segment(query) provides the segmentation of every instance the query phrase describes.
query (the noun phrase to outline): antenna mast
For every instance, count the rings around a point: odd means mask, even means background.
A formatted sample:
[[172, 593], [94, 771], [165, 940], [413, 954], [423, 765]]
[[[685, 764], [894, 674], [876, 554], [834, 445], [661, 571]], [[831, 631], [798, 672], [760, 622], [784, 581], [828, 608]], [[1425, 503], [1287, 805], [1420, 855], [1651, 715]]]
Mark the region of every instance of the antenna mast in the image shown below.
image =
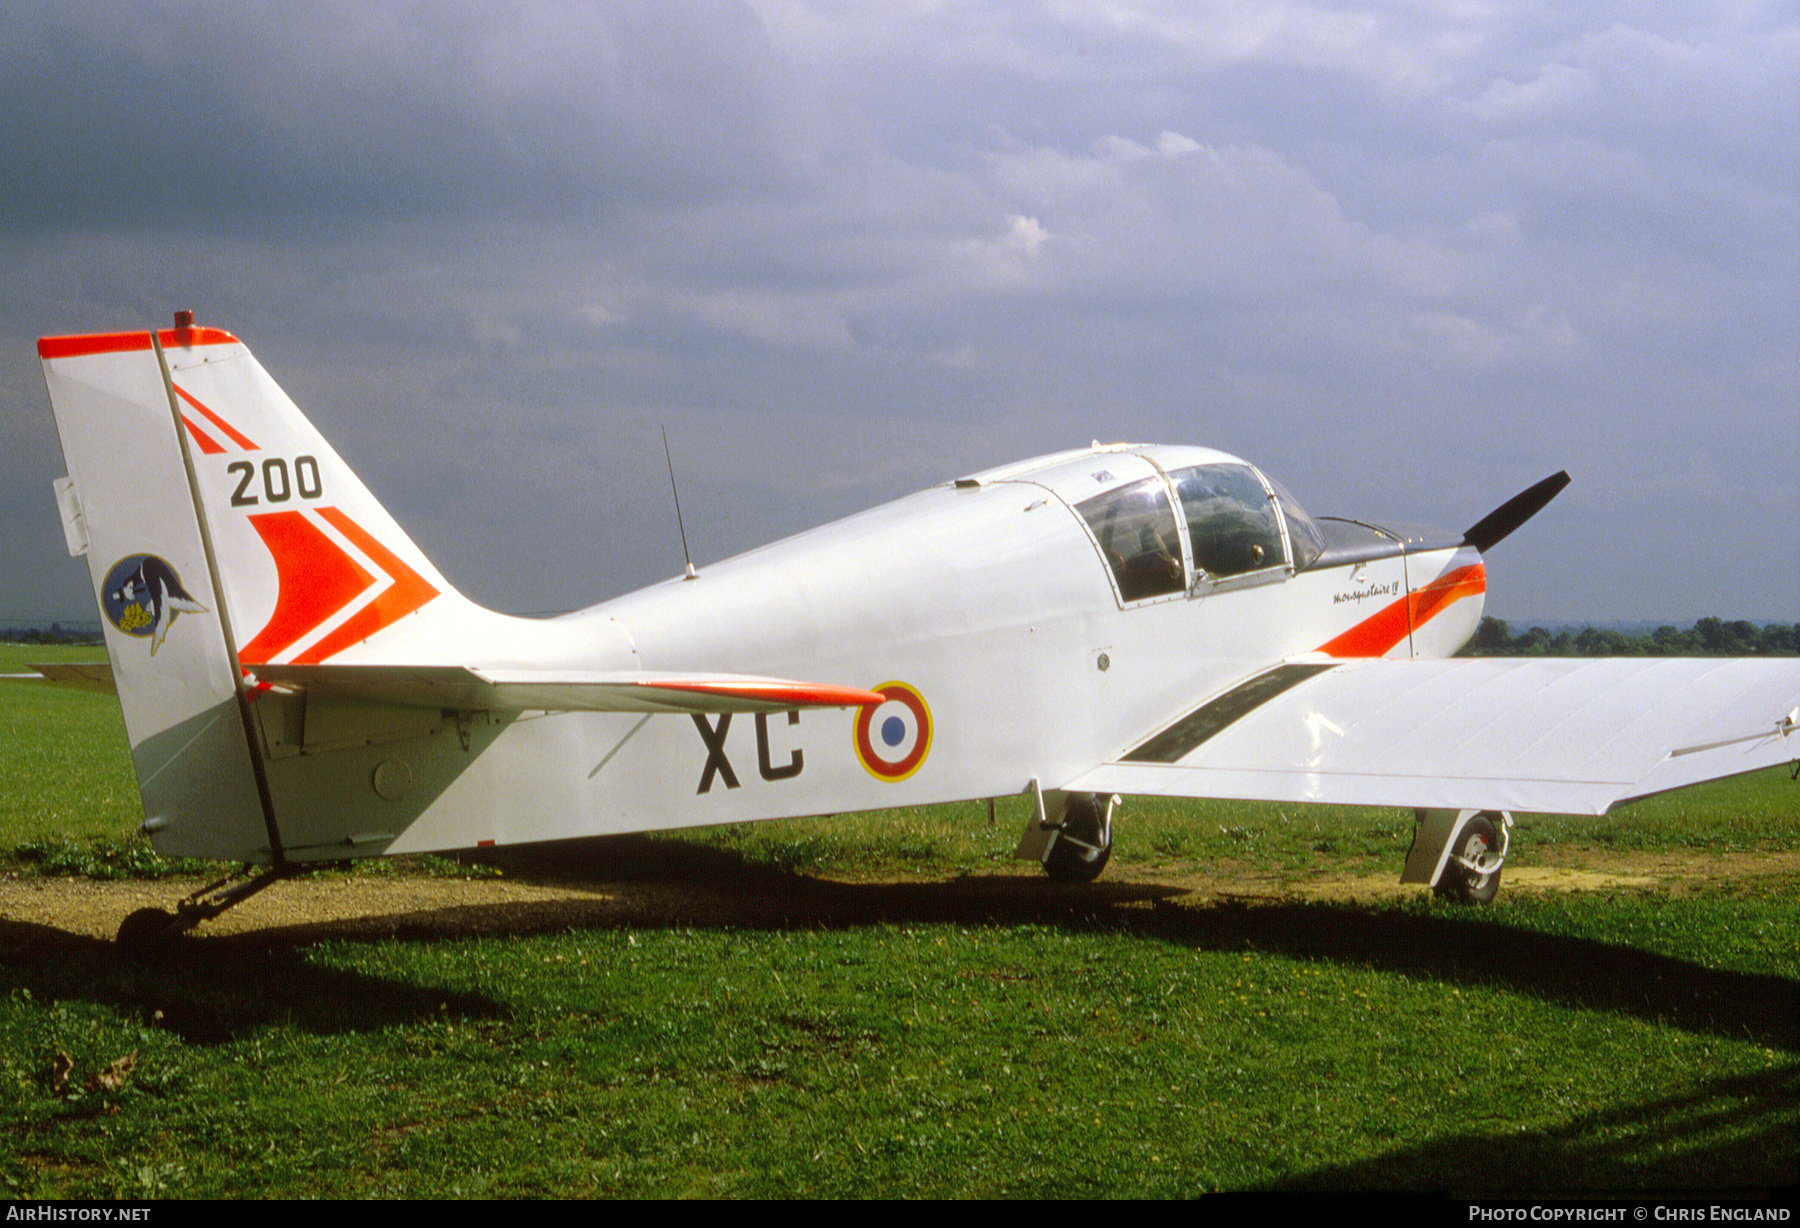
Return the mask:
[[684, 580], [691, 580], [697, 578], [697, 571], [692, 563], [679, 504], [679, 495], [672, 464], [672, 458], [665, 425], [661, 428], [672, 493], [674, 499], [684, 556], [685, 570]]

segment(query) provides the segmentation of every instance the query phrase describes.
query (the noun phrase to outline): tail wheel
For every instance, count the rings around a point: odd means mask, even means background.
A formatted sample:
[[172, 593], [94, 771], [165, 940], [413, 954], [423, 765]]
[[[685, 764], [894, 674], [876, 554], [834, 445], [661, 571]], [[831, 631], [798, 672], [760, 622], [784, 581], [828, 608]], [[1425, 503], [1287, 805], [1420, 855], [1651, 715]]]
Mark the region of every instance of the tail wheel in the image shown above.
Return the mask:
[[128, 915], [119, 928], [116, 941], [120, 953], [136, 957], [147, 956], [163, 950], [184, 928], [174, 914], [158, 908], [141, 908]]
[[1102, 873], [1110, 857], [1111, 833], [1106, 799], [1090, 794], [1080, 794], [1069, 797], [1060, 818], [1058, 833], [1044, 861], [1044, 868], [1052, 881], [1070, 883], [1092, 882]]
[[[1498, 863], [1501, 847], [1498, 830], [1485, 814], [1471, 818], [1455, 842], [1435, 890], [1437, 895], [1469, 904], [1486, 904], [1493, 902], [1499, 888], [1501, 873]], [[1492, 869], [1477, 869], [1492, 863]]]

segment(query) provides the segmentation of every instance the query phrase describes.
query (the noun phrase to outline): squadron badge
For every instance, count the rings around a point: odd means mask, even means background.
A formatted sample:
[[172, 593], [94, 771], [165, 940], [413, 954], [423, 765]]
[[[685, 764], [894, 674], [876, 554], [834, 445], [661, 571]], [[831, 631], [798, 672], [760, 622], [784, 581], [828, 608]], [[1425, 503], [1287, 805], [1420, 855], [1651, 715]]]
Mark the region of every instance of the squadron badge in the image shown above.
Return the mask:
[[152, 656], [161, 645], [179, 613], [207, 613], [185, 588], [173, 567], [156, 555], [138, 554], [121, 559], [107, 573], [101, 592], [102, 609], [109, 622], [126, 635], [150, 639]]

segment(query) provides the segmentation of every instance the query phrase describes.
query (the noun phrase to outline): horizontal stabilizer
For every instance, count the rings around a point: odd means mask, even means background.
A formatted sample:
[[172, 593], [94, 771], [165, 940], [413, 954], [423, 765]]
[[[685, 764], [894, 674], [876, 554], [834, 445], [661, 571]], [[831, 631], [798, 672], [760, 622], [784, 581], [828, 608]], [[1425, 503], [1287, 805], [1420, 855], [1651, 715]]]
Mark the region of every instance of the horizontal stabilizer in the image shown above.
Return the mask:
[[116, 694], [111, 664], [105, 661], [92, 662], [73, 662], [29, 664], [26, 668], [37, 672], [33, 674], [16, 674], [0, 676], [0, 680], [29, 682], [107, 694]]
[[[259, 683], [326, 696], [417, 707], [505, 711], [669, 712], [673, 713], [778, 712], [800, 709], [861, 707], [886, 702], [884, 695], [859, 688], [748, 675], [593, 671], [502, 670], [415, 666], [318, 666], [266, 665], [257, 667], [253, 676]], [[41, 683], [107, 694], [116, 692], [110, 662], [30, 664], [35, 674], [3, 675], [3, 680]]]
[[663, 673], [635, 671], [564, 671], [427, 666], [257, 665], [253, 675], [259, 684], [302, 689], [310, 694], [426, 708], [504, 711], [561, 711], [707, 713], [771, 713], [798, 709], [859, 707], [887, 702], [881, 694], [859, 688], [748, 675]]

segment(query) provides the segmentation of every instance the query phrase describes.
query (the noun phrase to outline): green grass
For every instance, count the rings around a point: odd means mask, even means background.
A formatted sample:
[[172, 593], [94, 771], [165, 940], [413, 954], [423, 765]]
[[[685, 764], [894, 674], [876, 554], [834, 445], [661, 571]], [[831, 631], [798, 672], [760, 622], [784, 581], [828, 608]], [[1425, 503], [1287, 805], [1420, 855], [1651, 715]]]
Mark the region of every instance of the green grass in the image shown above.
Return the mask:
[[[0, 847], [44, 840], [124, 839], [143, 821], [138, 792], [132, 775], [119, 705], [109, 696], [31, 683], [0, 683], [0, 757], [5, 779], [0, 801]], [[22, 673], [31, 662], [89, 661], [105, 659], [101, 648], [0, 645], [0, 674]]]
[[[1493, 909], [1460, 909], [1417, 896], [1382, 905], [1287, 902], [1190, 905], [1157, 882], [1223, 860], [1298, 879], [1321, 868], [1395, 876], [1411, 830], [1404, 815], [1342, 808], [1127, 802], [1113, 866], [1093, 889], [1056, 888], [1008, 862], [1024, 803], [1005, 799], [993, 826], [979, 805], [724, 829], [608, 844], [560, 871], [744, 898], [733, 922], [698, 925], [650, 919], [463, 938], [436, 924], [399, 939], [196, 936], [166, 965], [122, 962], [108, 944], [0, 918], [0, 1194], [23, 1198], [471, 1196], [1187, 1196], [1212, 1190], [1417, 1189], [1463, 1193], [1763, 1188], [1794, 1183], [1800, 1114], [1800, 885], [1763, 873], [1678, 897], [1646, 890], [1544, 895], [1504, 891]], [[125, 848], [138, 816], [114, 706], [105, 697], [1, 690], [0, 847], [14, 849], [13, 872], [38, 871], [18, 848], [62, 839], [75, 859]], [[1794, 849], [1799, 788], [1779, 771], [1649, 801], [1603, 821], [1522, 816], [1517, 856]], [[136, 1062], [116, 1089], [88, 1081], [132, 1053]]]
[[[1494, 925], [1424, 906], [1386, 913], [1294, 906], [1120, 924], [1119, 915], [1066, 924], [907, 924], [797, 930], [609, 929], [512, 939], [328, 944], [254, 954], [238, 945], [173, 973], [123, 969], [95, 944], [12, 974], [0, 1016], [0, 1115], [13, 1147], [2, 1174], [17, 1196], [272, 1195], [1186, 1196], [1210, 1190], [1364, 1187], [1494, 1192], [1517, 1188], [1653, 1188], [1781, 1183], [1792, 1178], [1797, 1081], [1790, 977], [1621, 953], [1641, 984], [1603, 986], [1540, 965], [1544, 955], [1589, 962], [1622, 956], [1608, 943], [1550, 937], [1482, 957]], [[47, 1091], [46, 1056], [69, 1052], [78, 1081], [128, 1051], [140, 1055], [125, 1090], [58, 1097]]]

